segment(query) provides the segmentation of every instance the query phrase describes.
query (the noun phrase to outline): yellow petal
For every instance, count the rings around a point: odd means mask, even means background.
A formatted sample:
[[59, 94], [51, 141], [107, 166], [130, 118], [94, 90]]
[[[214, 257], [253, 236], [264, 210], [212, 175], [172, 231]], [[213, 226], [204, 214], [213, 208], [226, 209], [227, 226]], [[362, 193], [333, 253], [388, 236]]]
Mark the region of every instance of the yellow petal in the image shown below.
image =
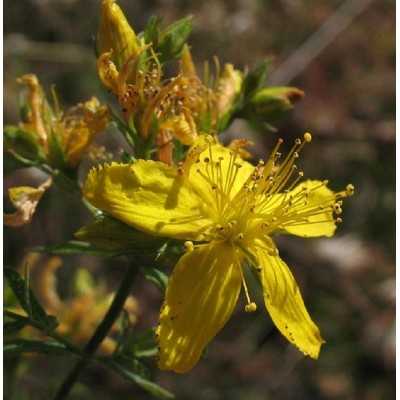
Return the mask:
[[97, 98], [93, 97], [84, 103], [80, 103], [74, 107], [70, 108], [66, 113], [63, 119], [59, 125], [59, 131], [62, 138], [62, 144], [65, 158], [70, 166], [75, 167], [80, 161], [84, 152], [86, 151], [93, 140], [95, 135], [99, 133], [105, 129], [109, 120], [109, 113], [107, 107], [100, 104]]
[[198, 361], [205, 347], [211, 340], [223, 327], [232, 313], [237, 301], [241, 286], [240, 268], [234, 249], [229, 245], [223, 243], [205, 245], [185, 254], [177, 264], [169, 281], [164, 304], [161, 311], [160, 324], [157, 330], [159, 345], [159, 368], [166, 370], [171, 370], [181, 373], [189, 371]]
[[112, 52], [106, 52], [101, 55], [97, 60], [97, 70], [99, 77], [103, 84], [115, 94], [118, 95], [119, 93], [119, 73], [115, 65], [112, 60]]
[[[299, 216], [311, 209], [315, 209], [315, 213], [308, 216], [308, 222], [299, 222], [291, 224], [284, 224], [284, 230], [288, 233], [303, 237], [317, 237], [324, 236], [331, 237], [335, 233], [336, 227], [334, 214], [332, 208], [335, 203], [335, 194], [320, 181], [313, 181], [309, 180], [297, 186], [290, 194], [295, 195], [305, 188], [309, 193], [308, 198], [307, 209], [302, 209], [301, 205], [297, 207]], [[323, 210], [319, 209], [323, 206]]]
[[254, 252], [261, 268], [261, 280], [263, 289], [265, 305], [275, 325], [284, 336], [301, 351], [312, 358], [317, 359], [319, 355], [321, 345], [324, 341], [321, 336], [318, 328], [311, 319], [305, 307], [300, 291], [294, 278], [288, 267], [278, 255], [273, 255], [265, 249], [258, 247]]
[[204, 229], [211, 224], [203, 212], [205, 205], [200, 203], [198, 196], [185, 185], [184, 181], [175, 168], [166, 165], [160, 162], [139, 160], [133, 164], [120, 164], [114, 163], [91, 170], [85, 183], [83, 191], [85, 196], [94, 206], [131, 226], [143, 231], [159, 236], [164, 236], [182, 239], [201, 240]]
[[48, 135], [43, 118], [44, 106], [46, 101], [44, 93], [42, 88], [36, 75], [31, 74], [27, 74], [17, 79], [18, 83], [26, 85], [29, 91], [28, 96], [28, 103], [30, 110], [28, 121], [26, 125], [30, 127], [36, 135], [38, 140], [39, 144], [46, 148], [47, 148]]
[[4, 224], [8, 226], [19, 227], [29, 223], [32, 219], [38, 203], [46, 190], [51, 186], [52, 179], [50, 178], [37, 188], [27, 186], [15, 187], [8, 189], [10, 200], [16, 209], [16, 212], [9, 214], [4, 214]]

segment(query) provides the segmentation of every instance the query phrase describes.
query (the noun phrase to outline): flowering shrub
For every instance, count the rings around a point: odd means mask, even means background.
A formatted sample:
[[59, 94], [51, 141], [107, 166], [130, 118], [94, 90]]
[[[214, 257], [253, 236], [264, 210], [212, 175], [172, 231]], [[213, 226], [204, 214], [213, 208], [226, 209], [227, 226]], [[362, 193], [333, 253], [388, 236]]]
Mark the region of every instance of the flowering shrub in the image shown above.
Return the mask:
[[[351, 184], [338, 191], [329, 188], [327, 181], [306, 179], [298, 164], [300, 154], [313, 140], [308, 132], [297, 139], [285, 157], [282, 152], [283, 140], [279, 139], [268, 157], [253, 165], [249, 141], [243, 137], [224, 146], [220, 136], [238, 117], [268, 128], [278, 119], [283, 117], [304, 94], [295, 87], [264, 87], [268, 64], [262, 63], [252, 71], [240, 71], [230, 64], [222, 65], [215, 57], [213, 69], [207, 62], [201, 72], [195, 67], [187, 41], [191, 28], [191, 18], [185, 18], [165, 27], [159, 18], [151, 18], [143, 32], [136, 34], [115, 0], [102, 0], [96, 44], [97, 70], [100, 81], [117, 101], [106, 106], [94, 97], [67, 110], [62, 110], [54, 87], [48, 97], [34, 74], [24, 75], [17, 81], [26, 87], [25, 101], [21, 109], [21, 123], [5, 127], [5, 150], [18, 167], [36, 167], [50, 176], [39, 188], [24, 186], [10, 188], [9, 197], [16, 211], [4, 216], [5, 224], [17, 228], [31, 222], [39, 201], [52, 184], [77, 195], [93, 216], [93, 221], [77, 230], [75, 236], [56, 246], [37, 248], [33, 251], [54, 255], [90, 253], [99, 256], [125, 258], [129, 265], [119, 288], [113, 296], [105, 282], [96, 282], [85, 269], [80, 269], [69, 300], [61, 300], [57, 292], [55, 273], [60, 263], [55, 257], [49, 261], [27, 260], [23, 268], [5, 270], [10, 293], [6, 303], [6, 351], [16, 353], [47, 352], [70, 353], [79, 359], [57, 392], [54, 399], [65, 399], [88, 362], [97, 362], [115, 371], [155, 396], [168, 399], [173, 395], [153, 382], [149, 370], [154, 367], [184, 374], [199, 362], [206, 346], [230, 318], [242, 291], [247, 312], [255, 312], [257, 307], [247, 283], [247, 276], [252, 273], [260, 285], [266, 310], [282, 335], [305, 355], [317, 360], [324, 341], [317, 326], [307, 311], [298, 286], [289, 268], [280, 256], [275, 240], [276, 235], [287, 234], [308, 238], [333, 235], [341, 219], [343, 200], [355, 192]], [[140, 313], [140, 300], [130, 296], [134, 279], [141, 272], [165, 294], [158, 325], [134, 336], [131, 329]], [[94, 138], [113, 124], [129, 146], [118, 162], [95, 149]], [[77, 174], [81, 161], [89, 156], [97, 162], [82, 182]], [[170, 263], [178, 255], [178, 259], [170, 278], [159, 267]], [[37, 288], [31, 283], [31, 274], [40, 284]]]

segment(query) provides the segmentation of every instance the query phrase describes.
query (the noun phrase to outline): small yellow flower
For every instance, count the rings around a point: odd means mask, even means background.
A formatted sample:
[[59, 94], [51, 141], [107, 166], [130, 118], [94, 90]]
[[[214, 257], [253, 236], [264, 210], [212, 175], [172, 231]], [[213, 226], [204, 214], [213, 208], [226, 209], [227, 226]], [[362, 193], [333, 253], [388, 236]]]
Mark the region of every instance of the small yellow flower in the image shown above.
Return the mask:
[[[197, 87], [197, 95], [198, 99], [191, 111], [196, 116], [195, 120], [199, 131], [204, 131], [201, 133], [217, 133], [220, 131], [233, 109], [235, 102], [241, 91], [243, 80], [243, 76], [242, 72], [234, 68], [233, 64], [224, 64], [222, 71], [218, 58], [214, 57], [215, 69], [215, 74], [213, 77], [209, 69], [208, 63], [204, 64], [203, 84], [196, 71], [189, 48], [186, 44], [183, 49], [180, 63], [181, 67], [181, 74], [191, 79], [192, 85]], [[208, 126], [204, 130], [204, 120], [208, 121]]]
[[75, 167], [80, 161], [83, 154], [87, 151], [95, 136], [106, 128], [109, 120], [109, 114], [106, 106], [100, 104], [97, 98], [93, 97], [84, 103], [79, 103], [75, 106], [67, 110], [55, 124], [55, 133], [59, 135], [62, 149], [67, 162], [71, 167]]
[[52, 142], [57, 142], [63, 155], [65, 161], [68, 166], [73, 168], [77, 166], [81, 159], [83, 154], [88, 148], [93, 140], [94, 136], [105, 129], [109, 120], [109, 116], [107, 107], [101, 104], [97, 98], [93, 97], [89, 100], [83, 103], [79, 103], [75, 106], [65, 111], [60, 110], [56, 97], [54, 107], [51, 107], [39, 82], [38, 78], [32, 74], [27, 74], [16, 80], [20, 83], [26, 85], [28, 90], [27, 97], [27, 104], [29, 108], [29, 112], [25, 121], [20, 124], [22, 131], [31, 136], [39, 145], [42, 148], [47, 160], [51, 164], [57, 164], [60, 155], [54, 151], [54, 146], [49, 145]]
[[332, 236], [340, 219], [335, 216], [341, 208], [343, 198], [353, 194], [354, 188], [350, 185], [344, 190], [336, 193], [327, 188], [327, 182], [309, 180], [299, 184], [304, 172], [297, 170], [295, 163], [303, 146], [311, 140], [311, 134], [305, 133], [303, 140], [297, 139], [294, 146], [284, 160], [279, 152], [280, 140], [267, 161], [262, 161], [255, 167], [240, 158], [238, 153], [222, 146], [209, 137], [203, 137], [191, 149], [184, 164], [179, 168], [171, 167], [159, 162], [139, 160], [133, 164], [127, 165], [112, 163], [91, 171], [84, 186], [84, 196], [96, 207], [131, 226], [151, 234], [185, 240], [186, 252], [177, 263], [170, 278], [157, 332], [159, 347], [159, 368], [183, 373], [191, 369], [198, 361], [204, 348], [225, 324], [235, 308], [242, 286], [247, 304], [244, 311], [253, 312], [257, 306], [251, 299], [243, 273], [246, 263], [256, 270], [263, 288], [265, 306], [276, 326], [285, 337], [305, 354], [317, 359], [323, 341], [318, 328], [311, 319], [305, 307], [297, 284], [287, 265], [281, 258], [272, 237], [276, 233], [286, 233], [304, 237]]

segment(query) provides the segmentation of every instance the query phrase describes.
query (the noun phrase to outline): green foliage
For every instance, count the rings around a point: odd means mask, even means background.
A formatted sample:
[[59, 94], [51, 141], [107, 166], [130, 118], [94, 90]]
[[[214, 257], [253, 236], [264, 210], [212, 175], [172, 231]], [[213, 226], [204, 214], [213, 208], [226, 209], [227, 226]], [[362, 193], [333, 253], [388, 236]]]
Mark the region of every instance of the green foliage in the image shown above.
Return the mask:
[[79, 239], [85, 241], [103, 251], [115, 252], [117, 254], [125, 253], [130, 254], [142, 251], [146, 248], [149, 253], [158, 248], [163, 244], [163, 239], [148, 235], [133, 228], [109, 216], [102, 215], [89, 224], [79, 229], [74, 235]]
[[[26, 163], [39, 162], [44, 160], [44, 156], [41, 149], [34, 136], [18, 127], [9, 125], [4, 127], [4, 148], [11, 154], [21, 162], [26, 165]], [[25, 163], [20, 160], [26, 160]]]
[[38, 323], [46, 329], [50, 331], [55, 329], [58, 323], [55, 317], [49, 316], [37, 300], [29, 286], [29, 276], [27, 272], [25, 279], [21, 277], [17, 271], [11, 268], [4, 268], [4, 274], [6, 279], [18, 301], [21, 306], [30, 318], [34, 321]]
[[187, 40], [192, 30], [192, 17], [189, 16], [176, 21], [170, 25], [163, 29], [161, 27], [162, 19], [158, 17], [151, 17], [143, 33], [146, 43], [152, 43], [155, 51], [158, 55], [160, 63], [165, 63], [180, 57], [183, 47]]
[[166, 274], [156, 268], [146, 267], [147, 268], [142, 268], [142, 271], [145, 278], [156, 285], [160, 290], [164, 293], [166, 289], [168, 281], [168, 278]]
[[243, 97], [245, 102], [258, 90], [262, 88], [267, 78], [268, 71], [270, 64], [270, 60], [264, 60], [252, 70], [247, 73], [244, 79], [242, 89]]
[[109, 360], [105, 363], [113, 370], [118, 373], [129, 381], [136, 384], [146, 391], [150, 393], [154, 396], [161, 399], [172, 399], [174, 398], [173, 394], [166, 390], [161, 387], [150, 380], [145, 378], [139, 374], [127, 368], [123, 365], [112, 360]]
[[70, 351], [67, 346], [63, 344], [53, 340], [47, 341], [31, 340], [23, 339], [15, 339], [11, 340], [7, 340], [4, 344], [4, 353], [7, 354], [35, 353], [44, 354], [51, 354], [62, 355]]

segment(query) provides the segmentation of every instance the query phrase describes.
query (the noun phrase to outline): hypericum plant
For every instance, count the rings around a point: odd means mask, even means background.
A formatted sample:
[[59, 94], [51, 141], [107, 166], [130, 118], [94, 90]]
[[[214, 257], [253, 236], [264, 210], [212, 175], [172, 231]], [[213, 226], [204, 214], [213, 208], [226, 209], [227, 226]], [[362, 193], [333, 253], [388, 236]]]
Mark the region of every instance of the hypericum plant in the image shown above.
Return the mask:
[[[257, 308], [246, 283], [247, 271], [253, 272], [261, 284], [266, 309], [279, 331], [304, 354], [317, 359], [323, 342], [318, 328], [306, 310], [298, 286], [288, 267], [280, 257], [274, 238], [278, 233], [307, 237], [332, 236], [341, 218], [343, 199], [355, 193], [352, 184], [337, 192], [328, 188], [327, 181], [305, 180], [297, 165], [300, 152], [312, 139], [310, 132], [297, 139], [285, 158], [280, 151], [283, 140], [279, 139], [269, 157], [252, 166], [247, 139], [237, 139], [224, 147], [219, 138], [236, 117], [246, 119], [254, 125], [269, 128], [304, 95], [295, 87], [264, 87], [268, 63], [263, 63], [252, 71], [240, 71], [230, 64], [222, 66], [215, 57], [213, 72], [206, 62], [201, 74], [195, 67], [187, 40], [191, 30], [191, 18], [185, 18], [165, 27], [160, 18], [151, 18], [143, 32], [137, 35], [114, 0], [103, 0], [96, 43], [97, 71], [101, 82], [117, 101], [117, 109], [101, 104], [94, 98], [63, 112], [53, 88], [51, 104], [35, 75], [25, 75], [18, 81], [27, 86], [27, 98], [21, 109], [21, 124], [5, 128], [5, 147], [8, 165], [13, 167], [34, 166], [49, 174], [49, 180], [37, 188], [19, 187], [10, 189], [10, 199], [18, 211], [5, 215], [5, 224], [16, 227], [30, 222], [38, 202], [53, 180], [61, 188], [81, 195], [82, 203], [93, 213], [93, 221], [76, 231], [76, 239], [56, 246], [39, 247], [34, 251], [52, 254], [90, 254], [106, 257], [124, 257], [130, 265], [112, 301], [104, 288], [96, 288], [90, 283], [87, 294], [73, 292], [73, 298], [66, 303], [59, 299], [54, 288], [54, 268], [44, 267], [40, 292], [52, 297], [52, 302], [41, 305], [31, 290], [29, 268], [22, 275], [15, 269], [6, 269], [6, 277], [15, 302], [6, 311], [6, 352], [11, 353], [36, 352], [73, 353], [79, 360], [53, 399], [65, 399], [84, 368], [91, 362], [101, 363], [158, 397], [169, 398], [173, 395], [151, 381], [149, 358], [157, 356], [159, 368], [182, 373], [189, 371], [199, 360], [205, 347], [222, 328], [232, 313], [242, 290], [246, 301], [245, 312], [254, 312]], [[128, 301], [135, 276], [141, 272], [165, 294], [158, 326], [141, 333], [132, 334]], [[124, 153], [121, 162], [101, 162], [91, 170], [82, 185], [78, 180], [79, 163], [89, 153], [95, 136], [106, 129], [111, 121], [126, 140], [130, 150]], [[177, 262], [170, 279], [160, 268]], [[87, 273], [81, 270], [79, 281], [92, 281]], [[21, 329], [30, 325], [29, 335], [21, 336]], [[82, 349], [79, 344], [90, 337]]]

